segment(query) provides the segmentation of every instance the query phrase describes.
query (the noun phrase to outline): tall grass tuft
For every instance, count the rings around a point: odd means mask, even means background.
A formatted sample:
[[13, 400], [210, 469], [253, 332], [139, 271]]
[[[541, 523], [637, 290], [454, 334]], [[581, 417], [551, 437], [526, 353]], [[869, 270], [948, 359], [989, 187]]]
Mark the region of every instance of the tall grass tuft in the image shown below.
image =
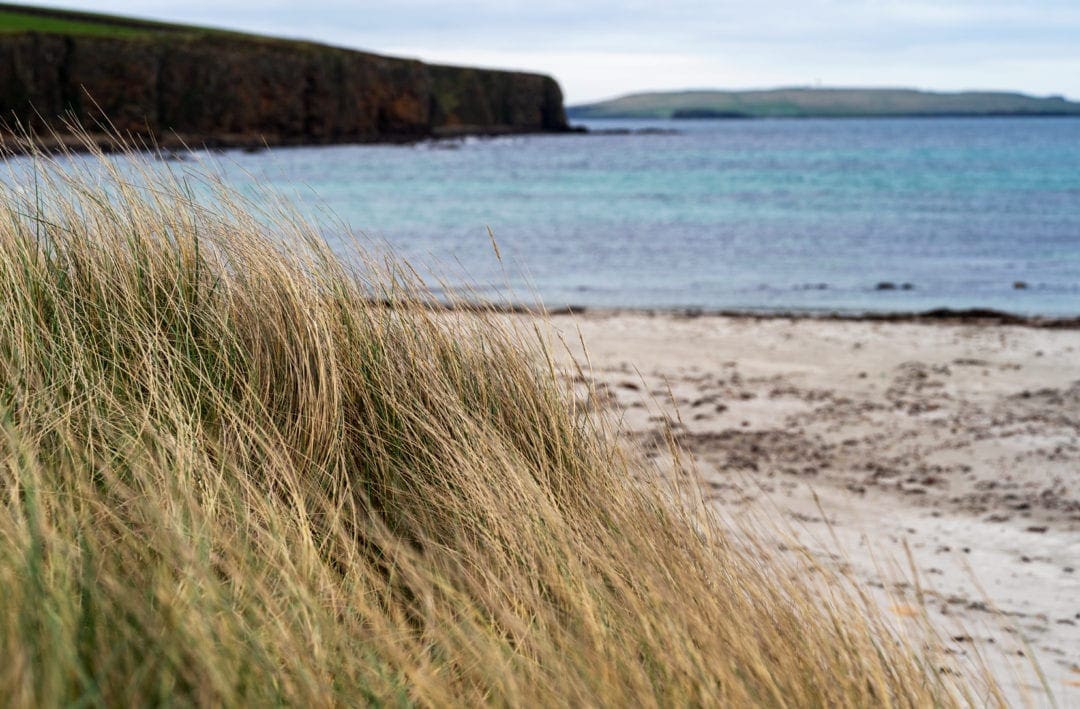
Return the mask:
[[834, 580], [765, 554], [713, 520], [702, 506], [653, 480], [574, 400], [539, 339], [529, 337], [492, 312], [441, 313], [410, 270], [392, 262], [335, 259], [314, 228], [284, 210], [248, 201], [205, 176], [138, 156], [77, 158], [36, 154], [17, 160], [0, 198], [0, 697], [11, 706], [191, 704], [204, 705], [637, 705], [928, 706], [986, 700], [946, 675], [928, 651], [901, 641]]

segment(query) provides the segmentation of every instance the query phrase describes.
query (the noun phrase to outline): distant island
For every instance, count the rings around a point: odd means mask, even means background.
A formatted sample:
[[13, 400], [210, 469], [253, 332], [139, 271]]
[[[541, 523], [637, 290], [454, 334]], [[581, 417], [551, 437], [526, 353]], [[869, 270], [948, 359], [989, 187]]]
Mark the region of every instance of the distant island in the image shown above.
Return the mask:
[[93, 13], [75, 12], [0, 3], [0, 114], [4, 126], [19, 122], [47, 140], [69, 142], [70, 136], [61, 116], [70, 116], [91, 129], [106, 117], [118, 131], [165, 146], [250, 146], [413, 140], [439, 136], [568, 131], [560, 87], [554, 79], [540, 74], [431, 65], [415, 60], [394, 58], [318, 44]]
[[655, 119], [825, 117], [935, 117], [958, 116], [1047, 116], [1080, 115], [1080, 103], [1071, 102], [1060, 96], [1040, 97], [1004, 92], [970, 92], [944, 93], [905, 89], [784, 88], [769, 90], [735, 91], [706, 90], [640, 93], [600, 102], [568, 107], [569, 118], [651, 118]]

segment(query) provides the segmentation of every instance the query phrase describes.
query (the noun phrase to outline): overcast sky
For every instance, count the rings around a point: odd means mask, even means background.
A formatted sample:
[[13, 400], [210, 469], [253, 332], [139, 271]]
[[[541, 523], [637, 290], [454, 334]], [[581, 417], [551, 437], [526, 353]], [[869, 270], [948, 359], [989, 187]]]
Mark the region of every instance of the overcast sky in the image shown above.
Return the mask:
[[307, 39], [437, 62], [532, 70], [553, 74], [561, 83], [568, 103], [580, 103], [636, 91], [690, 88], [762, 88], [797, 85], [850, 86], [905, 86], [942, 90], [997, 89], [1080, 98], [1080, 0], [530, 0], [393, 0], [350, 2], [343, 0], [158, 0], [65, 0], [33, 4], [126, 14]]

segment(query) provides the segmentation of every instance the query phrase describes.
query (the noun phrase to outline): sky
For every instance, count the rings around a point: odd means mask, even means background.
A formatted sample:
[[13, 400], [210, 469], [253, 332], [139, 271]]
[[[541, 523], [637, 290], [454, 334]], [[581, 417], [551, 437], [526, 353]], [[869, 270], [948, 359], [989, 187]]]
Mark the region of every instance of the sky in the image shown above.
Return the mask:
[[1080, 0], [578, 0], [384, 0], [380, 2], [333, 0], [157, 0], [63, 0], [35, 5], [116, 13], [304, 39], [433, 62], [537, 71], [554, 75], [570, 105], [641, 91], [693, 88], [741, 89], [786, 86], [905, 87], [939, 90], [1012, 90], [1041, 95], [1058, 94], [1080, 101]]

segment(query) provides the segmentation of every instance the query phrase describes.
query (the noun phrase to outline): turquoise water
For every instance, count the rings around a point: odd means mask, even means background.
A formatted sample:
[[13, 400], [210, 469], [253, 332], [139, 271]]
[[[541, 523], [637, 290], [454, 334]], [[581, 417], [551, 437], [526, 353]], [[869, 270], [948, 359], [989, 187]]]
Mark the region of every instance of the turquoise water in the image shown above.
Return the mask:
[[[222, 158], [232, 180], [243, 186], [253, 180], [289, 192], [306, 184], [304, 210], [328, 207], [352, 227], [455, 283], [510, 284], [524, 301], [534, 292], [550, 305], [870, 311], [987, 307], [1025, 314], [1080, 315], [1080, 118], [1004, 118], [1000, 119], [930, 119], [589, 122], [591, 129], [660, 127], [674, 134], [528, 136], [409, 146], [355, 146], [280, 149], [254, 154], [230, 152]], [[494, 255], [486, 228], [492, 228], [504, 259], [501, 264]], [[896, 283], [896, 290], [878, 290], [879, 282]]]

